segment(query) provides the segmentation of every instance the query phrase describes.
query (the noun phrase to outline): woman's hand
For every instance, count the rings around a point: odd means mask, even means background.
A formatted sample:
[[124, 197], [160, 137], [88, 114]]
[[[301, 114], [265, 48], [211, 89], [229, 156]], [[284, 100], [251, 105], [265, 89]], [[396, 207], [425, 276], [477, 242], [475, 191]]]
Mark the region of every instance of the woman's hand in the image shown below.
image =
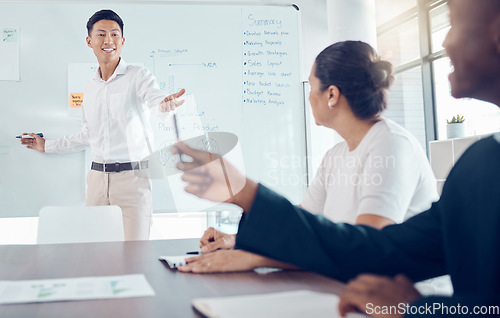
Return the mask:
[[186, 265], [178, 267], [179, 272], [205, 273], [249, 271], [258, 267], [265, 266], [262, 261], [263, 257], [252, 253], [241, 250], [218, 250], [218, 251], [186, 259]]
[[200, 241], [200, 248], [203, 253], [207, 253], [215, 251], [221, 249], [234, 249], [235, 243], [235, 235], [226, 234], [217, 230], [210, 226], [204, 233]]

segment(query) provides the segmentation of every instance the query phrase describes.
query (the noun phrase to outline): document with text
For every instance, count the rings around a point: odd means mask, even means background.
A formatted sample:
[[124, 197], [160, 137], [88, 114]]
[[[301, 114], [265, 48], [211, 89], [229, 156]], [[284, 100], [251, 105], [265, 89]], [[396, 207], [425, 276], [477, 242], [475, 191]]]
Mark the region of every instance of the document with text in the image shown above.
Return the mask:
[[155, 293], [143, 274], [133, 274], [131, 275], [67, 278], [59, 279], [30, 280], [12, 281], [0, 281], [0, 304], [7, 304], [58, 301], [100, 299], [154, 296]]

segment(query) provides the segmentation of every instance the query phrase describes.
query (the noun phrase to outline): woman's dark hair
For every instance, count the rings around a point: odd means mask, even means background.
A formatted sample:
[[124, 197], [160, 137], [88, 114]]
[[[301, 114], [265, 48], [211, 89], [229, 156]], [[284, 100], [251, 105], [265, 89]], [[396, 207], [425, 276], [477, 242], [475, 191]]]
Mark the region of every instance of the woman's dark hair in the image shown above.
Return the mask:
[[96, 12], [90, 17], [88, 21], [86, 26], [88, 31], [88, 34], [90, 37], [92, 29], [95, 23], [102, 20], [111, 20], [116, 22], [120, 27], [122, 35], [123, 37], [123, 27], [124, 25], [122, 20], [118, 14], [117, 14], [113, 11], [108, 9], [104, 9]]
[[320, 80], [321, 84], [320, 90], [325, 91], [329, 86], [334, 85], [338, 87], [340, 91], [346, 98], [355, 116], [361, 119], [370, 119], [378, 115], [387, 108], [387, 96], [386, 91], [391, 85], [394, 79], [392, 72], [392, 63], [381, 60], [375, 51], [369, 44], [359, 41], [345, 41], [333, 44], [322, 51], [317, 57], [315, 61], [315, 76]]

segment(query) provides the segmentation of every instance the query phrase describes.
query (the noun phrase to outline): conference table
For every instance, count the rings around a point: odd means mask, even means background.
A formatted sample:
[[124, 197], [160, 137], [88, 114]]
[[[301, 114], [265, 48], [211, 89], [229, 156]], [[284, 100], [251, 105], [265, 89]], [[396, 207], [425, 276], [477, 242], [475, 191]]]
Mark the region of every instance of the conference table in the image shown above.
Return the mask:
[[150, 297], [35, 303], [8, 305], [0, 305], [0, 317], [51, 317], [117, 317], [121, 318], [132, 317], [203, 317], [191, 307], [191, 300], [195, 298], [268, 293], [304, 289], [335, 294], [339, 294], [343, 288], [342, 283], [314, 273], [302, 271], [277, 271], [262, 273], [254, 271], [235, 273], [213, 274], [203, 274], [181, 273], [171, 268], [163, 261], [158, 260], [159, 255], [184, 255], [187, 251], [198, 250], [198, 239], [139, 241], [95, 243], [32, 245], [12, 245], [0, 246], [0, 280], [23, 280], [122, 275], [143, 273], [157, 295]]

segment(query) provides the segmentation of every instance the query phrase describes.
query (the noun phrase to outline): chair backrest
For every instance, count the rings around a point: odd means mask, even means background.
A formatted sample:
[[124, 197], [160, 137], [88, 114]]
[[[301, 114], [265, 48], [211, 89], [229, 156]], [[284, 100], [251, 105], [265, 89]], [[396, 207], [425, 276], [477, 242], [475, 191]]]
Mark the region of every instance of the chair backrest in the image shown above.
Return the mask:
[[91, 242], [124, 241], [124, 235], [122, 213], [121, 209], [117, 206], [80, 206], [78, 207], [45, 207], [40, 210], [39, 217], [37, 241], [38, 244], [70, 243]]

